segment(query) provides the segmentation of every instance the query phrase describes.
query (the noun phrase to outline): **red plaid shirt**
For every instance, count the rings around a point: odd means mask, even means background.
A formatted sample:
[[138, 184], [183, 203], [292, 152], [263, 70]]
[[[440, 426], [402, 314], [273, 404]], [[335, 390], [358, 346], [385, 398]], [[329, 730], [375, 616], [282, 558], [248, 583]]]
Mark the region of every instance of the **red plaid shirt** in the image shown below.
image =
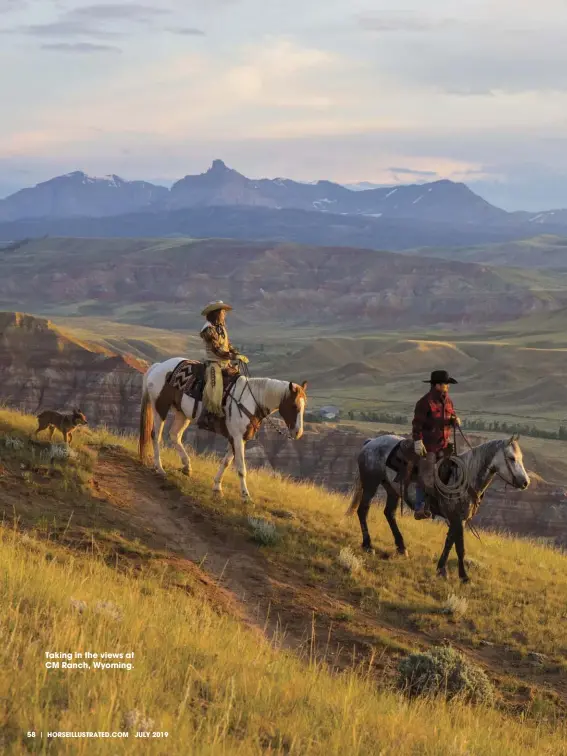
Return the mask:
[[452, 401], [448, 395], [444, 397], [433, 388], [417, 402], [412, 425], [412, 433], [414, 441], [422, 440], [427, 451], [436, 453], [446, 448], [450, 442], [450, 431], [454, 424], [455, 411]]

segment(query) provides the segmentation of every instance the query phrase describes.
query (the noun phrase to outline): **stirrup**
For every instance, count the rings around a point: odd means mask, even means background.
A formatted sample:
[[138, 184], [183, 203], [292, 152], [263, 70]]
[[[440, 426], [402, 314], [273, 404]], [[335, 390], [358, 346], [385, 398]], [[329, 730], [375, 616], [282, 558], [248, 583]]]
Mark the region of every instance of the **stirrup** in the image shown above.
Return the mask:
[[197, 428], [204, 430], [210, 430], [214, 422], [215, 415], [209, 410], [204, 410], [199, 417], [197, 421]]
[[414, 519], [418, 520], [422, 520], [431, 518], [431, 513], [427, 508], [423, 508], [423, 509], [416, 510], [414, 513]]

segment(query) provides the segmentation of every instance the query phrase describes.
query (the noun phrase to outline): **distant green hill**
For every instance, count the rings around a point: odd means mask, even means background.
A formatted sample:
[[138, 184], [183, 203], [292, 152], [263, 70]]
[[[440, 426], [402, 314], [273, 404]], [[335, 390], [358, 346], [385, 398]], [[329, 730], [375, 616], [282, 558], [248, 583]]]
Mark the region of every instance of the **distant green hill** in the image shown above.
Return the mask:
[[435, 247], [430, 246], [406, 250], [401, 253], [405, 254], [432, 257], [453, 261], [476, 263], [498, 266], [512, 266], [531, 269], [558, 270], [567, 271], [567, 236], [558, 236], [546, 234], [521, 240], [469, 246]]
[[0, 253], [0, 308], [57, 316], [87, 316], [168, 329], [195, 329], [201, 321], [200, 311], [205, 302], [219, 297], [235, 305], [231, 323], [253, 327], [333, 328], [337, 330], [389, 328], [443, 324], [447, 326], [484, 325], [515, 319], [530, 313], [567, 307], [567, 275], [487, 266], [370, 250], [222, 240], [96, 239], [38, 239], [6, 249]]

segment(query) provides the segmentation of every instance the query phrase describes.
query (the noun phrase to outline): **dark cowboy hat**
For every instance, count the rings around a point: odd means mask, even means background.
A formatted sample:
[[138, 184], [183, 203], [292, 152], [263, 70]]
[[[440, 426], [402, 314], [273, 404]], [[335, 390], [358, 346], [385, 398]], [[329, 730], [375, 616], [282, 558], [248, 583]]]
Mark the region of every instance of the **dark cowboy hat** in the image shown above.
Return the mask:
[[452, 378], [446, 370], [437, 370], [432, 372], [429, 380], [423, 381], [425, 383], [430, 383], [431, 385], [440, 384], [457, 384], [458, 382], [453, 378]]

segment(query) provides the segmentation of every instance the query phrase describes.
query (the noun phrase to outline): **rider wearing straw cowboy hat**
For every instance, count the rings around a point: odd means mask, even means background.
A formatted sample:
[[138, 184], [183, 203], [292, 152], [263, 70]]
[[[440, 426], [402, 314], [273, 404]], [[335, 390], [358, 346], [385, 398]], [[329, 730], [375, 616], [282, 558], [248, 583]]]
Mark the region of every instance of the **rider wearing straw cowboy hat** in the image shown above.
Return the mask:
[[419, 481], [416, 491], [415, 519], [421, 520], [430, 517], [431, 513], [425, 509], [426, 494], [435, 496], [435, 470], [437, 461], [444, 456], [450, 443], [450, 428], [460, 425], [460, 420], [456, 415], [454, 407], [449, 395], [449, 385], [458, 383], [446, 370], [432, 371], [429, 381], [423, 381], [430, 384], [430, 391], [417, 402], [412, 425], [412, 433], [415, 454], [419, 457]]
[[232, 310], [231, 306], [220, 300], [208, 304], [201, 313], [207, 320], [200, 333], [201, 337], [205, 341], [206, 361], [205, 386], [203, 394], [203, 400], [204, 410], [198, 424], [204, 428], [208, 427], [207, 414], [223, 417], [222, 399], [223, 395], [223, 387], [222, 370], [238, 372], [230, 363], [237, 360], [243, 363], [248, 363], [248, 358], [239, 354], [230, 342], [225, 325], [225, 312]]

